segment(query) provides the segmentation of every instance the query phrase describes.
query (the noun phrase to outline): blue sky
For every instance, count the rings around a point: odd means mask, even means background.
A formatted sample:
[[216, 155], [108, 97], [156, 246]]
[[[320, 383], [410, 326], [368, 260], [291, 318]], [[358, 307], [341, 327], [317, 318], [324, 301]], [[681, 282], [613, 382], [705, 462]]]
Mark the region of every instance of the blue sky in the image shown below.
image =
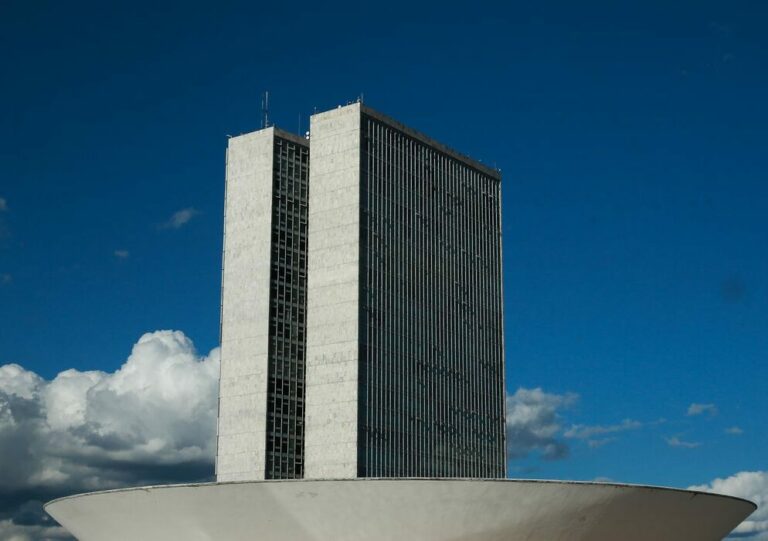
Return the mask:
[[[567, 458], [545, 461], [540, 447], [510, 464], [512, 476], [614, 480], [680, 486], [705, 483], [737, 472], [767, 470], [768, 370], [768, 38], [765, 29], [768, 7], [758, 2], [553, 2], [456, 5], [449, 3], [326, 4], [236, 3], [35, 3], [10, 1], [0, 8], [0, 271], [0, 364], [15, 363], [49, 381], [64, 369], [115, 371], [125, 362], [140, 335], [162, 329], [181, 330], [203, 355], [217, 346], [225, 136], [259, 128], [261, 91], [271, 91], [271, 119], [286, 130], [306, 130], [309, 114], [364, 96], [367, 104], [503, 171], [505, 304], [508, 390], [541, 388], [549, 400], [550, 436], [569, 449]], [[696, 416], [686, 414], [692, 404], [714, 405]], [[587, 438], [573, 426], [592, 427]]]

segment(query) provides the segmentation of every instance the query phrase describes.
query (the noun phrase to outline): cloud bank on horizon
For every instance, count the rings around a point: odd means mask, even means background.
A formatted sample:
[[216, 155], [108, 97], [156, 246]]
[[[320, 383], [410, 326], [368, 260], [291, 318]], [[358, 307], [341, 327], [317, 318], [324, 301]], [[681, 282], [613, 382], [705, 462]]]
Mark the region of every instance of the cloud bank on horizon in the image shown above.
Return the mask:
[[719, 478], [706, 485], [695, 485], [687, 488], [698, 491], [711, 492], [739, 497], [749, 500], [757, 504], [758, 508], [752, 515], [734, 530], [733, 539], [748, 539], [752, 541], [768, 541], [768, 471], [756, 471], [752, 472], [741, 472], [726, 478]]
[[0, 539], [23, 539], [68, 538], [42, 510], [42, 503], [67, 494], [137, 485], [212, 479], [215, 448], [216, 410], [218, 391], [219, 349], [202, 356], [197, 353], [191, 340], [180, 331], [158, 331], [143, 335], [134, 346], [126, 362], [115, 372], [65, 370], [50, 382], [16, 364], [0, 365], [0, 464], [13, 466], [0, 468]]
[[[192, 342], [183, 332], [162, 330], [142, 335], [124, 364], [115, 372], [65, 370], [50, 382], [16, 364], [0, 365], [0, 464], [11, 464], [15, 467], [0, 469], [0, 538], [18, 541], [31, 541], [72, 538], [42, 511], [44, 501], [79, 492], [151, 484], [211, 480], [213, 475], [218, 388], [219, 348], [201, 356]], [[554, 394], [538, 388], [521, 388], [507, 397], [508, 458], [514, 460], [533, 454], [550, 461], [568, 457], [571, 441], [581, 441], [594, 448], [606, 444], [604, 436], [639, 429], [650, 424], [627, 419], [614, 425], [565, 425], [563, 414], [581, 399], [576, 393]], [[768, 472], [743, 472], [691, 489], [732, 494], [768, 507]], [[738, 529], [738, 535], [751, 541], [768, 541], [768, 510], [761, 509]]]

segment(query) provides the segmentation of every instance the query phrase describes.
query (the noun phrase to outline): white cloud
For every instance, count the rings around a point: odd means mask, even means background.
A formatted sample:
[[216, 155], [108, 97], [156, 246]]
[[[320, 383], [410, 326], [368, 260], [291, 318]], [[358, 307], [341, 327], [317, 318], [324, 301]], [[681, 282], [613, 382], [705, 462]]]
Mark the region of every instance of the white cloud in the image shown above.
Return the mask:
[[734, 530], [739, 539], [748, 539], [752, 541], [768, 541], [768, 471], [746, 471], [737, 473], [727, 478], [719, 478], [707, 484], [691, 486], [689, 490], [718, 493], [747, 499], [757, 504], [758, 508], [752, 515]]
[[11, 274], [7, 273], [3, 273], [1, 274], [0, 275], [0, 285], [5, 285], [9, 284], [13, 281], [13, 277]]
[[590, 448], [595, 449], [616, 441], [617, 438], [613, 437], [607, 437], [609, 438], [595, 439], [591, 439], [587, 440], [587, 443]]
[[514, 394], [507, 397], [506, 402], [507, 415], [506, 422], [508, 459], [522, 458], [535, 451], [540, 452], [543, 457], [551, 460], [565, 458], [569, 453], [569, 448], [561, 438], [562, 422], [559, 412], [570, 407], [578, 401], [578, 395], [573, 393], [559, 395], [544, 392], [541, 388], [529, 389], [519, 388]]
[[23, 520], [18, 516], [31, 495], [42, 501], [76, 492], [146, 484], [207, 479], [212, 476], [215, 445], [219, 360], [218, 348], [203, 356], [198, 355], [191, 340], [179, 331], [158, 331], [141, 336], [124, 365], [114, 372], [66, 370], [49, 381], [13, 363], [0, 367], [0, 464], [14, 464], [14, 468], [0, 467], [0, 539], [10, 538], [10, 525], [26, 528], [26, 534], [20, 530], [12, 535], [30, 535], [34, 539], [45, 538], [33, 533], [35, 527], [44, 527], [46, 518], [41, 509], [36, 515], [27, 508]]
[[75, 540], [64, 528], [57, 526], [27, 525], [19, 525], [9, 519], [7, 520], [0, 520], [0, 538], [6, 541], [44, 541], [65, 539], [66, 540]]
[[700, 442], [693, 442], [682, 440], [677, 436], [673, 436], [665, 439], [668, 445], [672, 447], [689, 448], [696, 448], [702, 445]]
[[732, 426], [725, 429], [724, 433], [731, 435], [741, 435], [745, 432], [740, 427], [736, 426]]
[[119, 259], [126, 259], [130, 256], [130, 252], [127, 250], [123, 249], [119, 249], [114, 251], [114, 256], [118, 258]]
[[6, 199], [2, 198], [0, 198], [0, 212], [7, 211], [8, 209], [8, 207]]
[[718, 408], [713, 404], [708, 404], [692, 403], [689, 407], [687, 411], [687, 416], [695, 416], [700, 415], [706, 413], [713, 416], [718, 414]]
[[17, 364], [0, 365], [0, 392], [4, 392], [8, 394], [28, 400], [34, 399], [43, 381], [39, 376], [32, 372], [27, 371]]
[[199, 214], [199, 211], [191, 207], [187, 207], [174, 213], [161, 227], [164, 229], [179, 229], [185, 225], [193, 218]]
[[630, 419], [625, 419], [619, 424], [603, 426], [599, 425], [573, 425], [565, 432], [564, 436], [568, 438], [583, 439], [589, 439], [597, 435], [601, 435], [625, 431], [638, 429], [643, 427], [643, 423]]

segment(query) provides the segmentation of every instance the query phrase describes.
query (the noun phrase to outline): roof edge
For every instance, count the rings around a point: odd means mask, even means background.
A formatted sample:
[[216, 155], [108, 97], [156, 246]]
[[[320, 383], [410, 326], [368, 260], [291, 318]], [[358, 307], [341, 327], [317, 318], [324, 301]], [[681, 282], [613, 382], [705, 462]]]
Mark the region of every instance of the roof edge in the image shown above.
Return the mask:
[[229, 137], [232, 139], [237, 139], [243, 137], [255, 137], [261, 135], [267, 136], [271, 131], [271, 135], [279, 137], [304, 146], [309, 146], [309, 141], [300, 135], [287, 131], [273, 125], [248, 132], [242, 133], [238, 135]]
[[478, 478], [451, 478], [415, 477], [393, 478], [339, 478], [317, 479], [266, 479], [242, 481], [212, 482], [187, 483], [119, 488], [75, 494], [54, 499], [44, 504], [44, 508], [63, 500], [75, 499], [93, 495], [121, 492], [142, 491], [153, 489], [166, 489], [223, 485], [255, 484], [270, 483], [302, 483], [325, 482], [376, 482], [380, 481], [399, 482], [407, 481], [458, 482], [522, 483], [539, 484], [598, 486], [626, 489], [639, 489], [645, 491], [659, 491], [690, 494], [695, 497], [699, 495], [740, 501], [751, 505], [754, 512], [759, 506], [754, 502], [745, 498], [720, 493], [697, 491], [671, 487], [626, 483], [543, 479]]
[[368, 106], [361, 103], [360, 108], [362, 113], [391, 126], [409, 136], [437, 149], [441, 152], [489, 176], [501, 182], [501, 175], [500, 171], [462, 153], [436, 140], [421, 132], [406, 125], [399, 121]]

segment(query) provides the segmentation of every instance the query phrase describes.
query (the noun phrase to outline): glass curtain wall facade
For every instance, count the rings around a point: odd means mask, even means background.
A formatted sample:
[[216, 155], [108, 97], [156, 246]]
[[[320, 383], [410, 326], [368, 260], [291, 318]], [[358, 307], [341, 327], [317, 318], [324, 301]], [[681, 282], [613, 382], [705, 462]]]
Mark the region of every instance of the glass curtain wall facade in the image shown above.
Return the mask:
[[309, 147], [276, 135], [274, 139], [271, 262], [270, 260], [270, 324], [269, 333], [265, 479], [303, 478], [305, 373], [306, 351], [307, 271], [307, 242]]
[[501, 257], [500, 180], [373, 116], [361, 114], [360, 257], [360, 326], [358, 432], [358, 477], [470, 477], [493, 478], [505, 476], [505, 415]]

